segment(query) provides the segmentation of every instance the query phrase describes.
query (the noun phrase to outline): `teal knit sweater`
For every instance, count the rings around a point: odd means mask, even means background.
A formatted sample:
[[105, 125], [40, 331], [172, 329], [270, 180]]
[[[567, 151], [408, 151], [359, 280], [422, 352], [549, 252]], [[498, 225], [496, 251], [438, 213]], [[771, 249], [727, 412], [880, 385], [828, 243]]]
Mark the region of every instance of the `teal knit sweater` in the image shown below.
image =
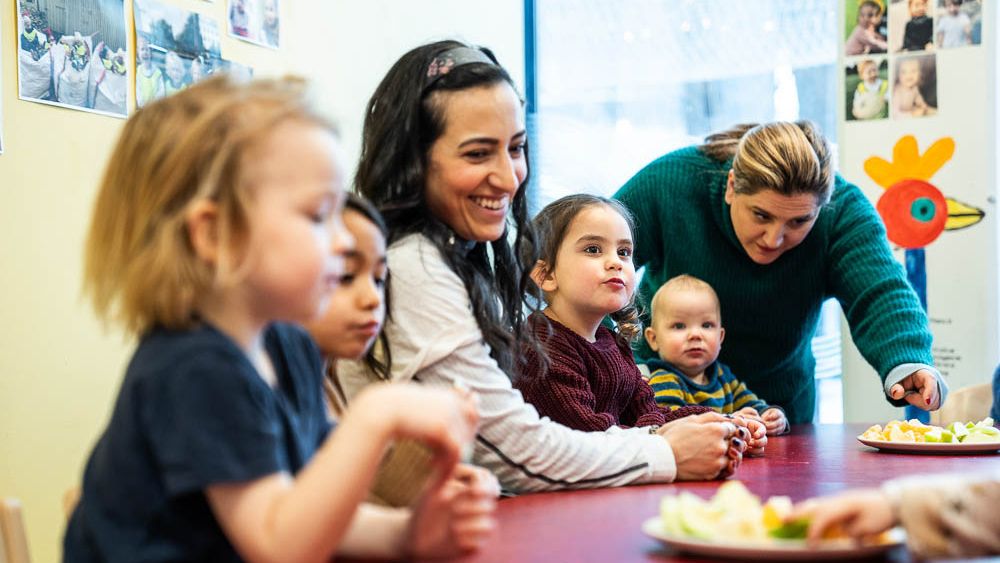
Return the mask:
[[[652, 162], [626, 183], [615, 196], [636, 215], [635, 267], [646, 266], [637, 297], [642, 308], [648, 310], [650, 298], [667, 279], [686, 273], [707, 281], [719, 295], [726, 337], [719, 359], [764, 400], [784, 408], [791, 424], [811, 421], [815, 407], [814, 359], [810, 345], [824, 299], [837, 298], [846, 315], [855, 344], [883, 380], [892, 368], [908, 362], [932, 365], [931, 340], [927, 318], [900, 265], [892, 256], [881, 220], [860, 189], [837, 176], [831, 202], [822, 208], [814, 227], [801, 244], [767, 266], [753, 263], [735, 236], [728, 205], [724, 199], [729, 162], [722, 163], [709, 159], [694, 146], [670, 153]], [[656, 357], [643, 341], [636, 349], [638, 359]]]

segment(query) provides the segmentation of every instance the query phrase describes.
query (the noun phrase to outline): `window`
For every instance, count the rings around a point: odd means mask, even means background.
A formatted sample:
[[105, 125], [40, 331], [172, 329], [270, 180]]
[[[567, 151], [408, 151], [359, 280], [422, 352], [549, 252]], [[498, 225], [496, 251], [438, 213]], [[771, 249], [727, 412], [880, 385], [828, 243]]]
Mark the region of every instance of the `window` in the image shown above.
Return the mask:
[[[837, 46], [836, 5], [834, 0], [712, 0], [632, 0], [623, 3], [600, 0], [526, 0], [526, 18], [528, 94], [535, 210], [566, 194], [583, 192], [611, 195], [644, 165], [668, 151], [702, 141], [706, 134], [742, 122], [806, 119], [816, 122], [833, 143], [836, 139]], [[819, 387], [818, 421], [841, 422], [839, 307], [826, 306], [814, 343]]]

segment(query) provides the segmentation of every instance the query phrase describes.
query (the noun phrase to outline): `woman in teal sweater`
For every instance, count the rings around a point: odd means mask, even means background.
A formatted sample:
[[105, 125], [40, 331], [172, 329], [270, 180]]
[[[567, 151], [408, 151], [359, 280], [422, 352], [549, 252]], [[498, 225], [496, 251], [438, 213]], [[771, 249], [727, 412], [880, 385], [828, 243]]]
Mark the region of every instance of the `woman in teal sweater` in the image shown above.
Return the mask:
[[[719, 296], [728, 339], [719, 359], [769, 403], [783, 406], [791, 423], [811, 422], [815, 407], [814, 359], [810, 345], [824, 299], [834, 297], [841, 303], [858, 349], [880, 376], [887, 399], [896, 406], [911, 404], [927, 410], [939, 408], [948, 389], [932, 364], [931, 337], [926, 316], [899, 263], [892, 256], [880, 217], [860, 190], [833, 173], [828, 144], [810, 122], [777, 122], [759, 125], [742, 125], [707, 137], [705, 145], [685, 148], [658, 158], [634, 176], [615, 194], [635, 215], [637, 222], [634, 264], [646, 267], [638, 294], [644, 308], [663, 282], [679, 274], [691, 274], [713, 285]], [[636, 352], [639, 358], [655, 358], [643, 341]]]

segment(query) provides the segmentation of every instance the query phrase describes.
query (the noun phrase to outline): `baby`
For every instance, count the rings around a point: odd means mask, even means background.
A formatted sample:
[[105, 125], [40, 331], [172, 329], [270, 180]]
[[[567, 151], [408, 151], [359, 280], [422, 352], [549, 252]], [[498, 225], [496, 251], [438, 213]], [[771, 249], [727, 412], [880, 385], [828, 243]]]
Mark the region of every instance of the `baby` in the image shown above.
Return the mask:
[[651, 349], [659, 354], [661, 361], [654, 360], [648, 363], [651, 374], [649, 382], [653, 388], [656, 402], [671, 409], [696, 404], [706, 406], [724, 414], [737, 414], [763, 421], [769, 435], [779, 434], [788, 430], [787, 418], [780, 407], [768, 405], [734, 377], [728, 367], [717, 361], [724, 335], [718, 298], [711, 286], [700, 279], [687, 275], [680, 275], [669, 280], [657, 291], [651, 303], [652, 324], [644, 330], [644, 335]]
[[874, 53], [885, 53], [888, 49], [886, 38], [879, 33], [877, 29], [882, 19], [883, 12], [882, 5], [874, 0], [865, 0], [859, 5], [857, 15], [857, 24], [845, 44], [845, 55], [852, 56]]
[[918, 117], [932, 114], [934, 110], [925, 101], [920, 91], [920, 87], [922, 78], [920, 62], [917, 58], [907, 58], [901, 60], [898, 64], [896, 80], [893, 90], [892, 100], [893, 104], [894, 117]]
[[856, 87], [852, 100], [852, 114], [855, 119], [863, 120], [883, 117], [887, 107], [887, 98], [888, 82], [879, 77], [878, 63], [871, 59], [865, 59], [857, 63], [858, 75], [861, 80]]

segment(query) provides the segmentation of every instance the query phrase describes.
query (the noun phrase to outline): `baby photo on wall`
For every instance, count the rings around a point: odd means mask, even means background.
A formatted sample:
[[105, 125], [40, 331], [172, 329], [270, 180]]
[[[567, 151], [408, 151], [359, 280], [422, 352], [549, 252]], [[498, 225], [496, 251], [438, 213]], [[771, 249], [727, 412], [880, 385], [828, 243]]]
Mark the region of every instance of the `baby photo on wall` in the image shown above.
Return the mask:
[[276, 48], [280, 47], [280, 9], [279, 0], [228, 0], [228, 31], [230, 35], [242, 40], [267, 47]]
[[887, 39], [887, 29], [884, 4], [882, 0], [845, 0], [845, 56], [854, 56], [871, 54], [886, 53], [888, 48]]
[[931, 0], [893, 0], [888, 9], [890, 31], [889, 36], [889, 51], [894, 52], [909, 52], [930, 50], [934, 49], [933, 36], [933, 22]]
[[859, 120], [872, 120], [888, 118], [889, 93], [888, 62], [885, 56], [879, 57], [867, 57], [845, 67], [846, 116], [848, 121]]
[[981, 44], [982, 9], [980, 0], [938, 0], [938, 7], [935, 25], [935, 43], [939, 48], [946, 49]]
[[898, 57], [893, 62], [894, 81], [892, 87], [892, 105], [891, 116], [895, 119], [930, 116], [937, 114], [936, 65], [936, 60], [933, 54]]
[[123, 0], [50, 0], [43, 5], [32, 0], [17, 0], [18, 91], [20, 99], [120, 117], [126, 117], [129, 63]]

